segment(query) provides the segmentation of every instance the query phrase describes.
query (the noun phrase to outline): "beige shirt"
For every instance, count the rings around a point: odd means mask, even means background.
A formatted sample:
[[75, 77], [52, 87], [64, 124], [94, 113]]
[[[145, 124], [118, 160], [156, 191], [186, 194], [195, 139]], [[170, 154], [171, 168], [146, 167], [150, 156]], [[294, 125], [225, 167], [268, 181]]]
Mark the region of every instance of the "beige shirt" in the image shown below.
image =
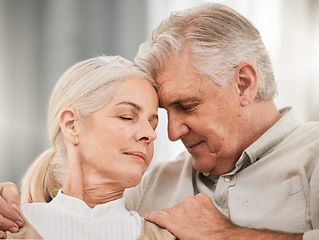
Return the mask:
[[210, 196], [217, 207], [236, 225], [249, 228], [262, 229], [292, 233], [304, 233], [304, 239], [319, 239], [319, 122], [303, 123], [297, 118], [292, 110], [283, 109], [281, 119], [254, 143], [244, 151], [237, 163], [234, 170], [217, 178], [199, 173], [192, 167], [192, 157], [186, 152], [180, 155], [176, 161], [162, 164], [154, 168], [144, 176], [142, 183], [135, 188], [126, 191], [126, 205], [129, 210], [134, 210], [143, 216], [148, 212], [170, 207], [180, 202], [187, 196], [194, 196], [200, 191]]

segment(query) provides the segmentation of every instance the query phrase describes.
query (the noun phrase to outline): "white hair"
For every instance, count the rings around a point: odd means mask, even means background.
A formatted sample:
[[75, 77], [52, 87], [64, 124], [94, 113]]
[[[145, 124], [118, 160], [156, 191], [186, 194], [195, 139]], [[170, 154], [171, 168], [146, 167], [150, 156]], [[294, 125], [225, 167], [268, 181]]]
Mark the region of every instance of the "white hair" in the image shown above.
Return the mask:
[[258, 30], [245, 18], [237, 12], [225, 5], [208, 3], [200, 6], [172, 13], [167, 19], [163, 20], [161, 24], [153, 31], [151, 36], [146, 42], [141, 45], [135, 60], [138, 66], [150, 75], [155, 81], [158, 74], [162, 72], [170, 61], [178, 58], [180, 53], [187, 53], [191, 58], [190, 63], [202, 74], [210, 76], [215, 82], [221, 86], [226, 85], [232, 78], [235, 72], [235, 68], [243, 61], [251, 61], [257, 68], [259, 79], [259, 87], [256, 99], [263, 100], [273, 99], [277, 92], [272, 67], [268, 53], [265, 48]]

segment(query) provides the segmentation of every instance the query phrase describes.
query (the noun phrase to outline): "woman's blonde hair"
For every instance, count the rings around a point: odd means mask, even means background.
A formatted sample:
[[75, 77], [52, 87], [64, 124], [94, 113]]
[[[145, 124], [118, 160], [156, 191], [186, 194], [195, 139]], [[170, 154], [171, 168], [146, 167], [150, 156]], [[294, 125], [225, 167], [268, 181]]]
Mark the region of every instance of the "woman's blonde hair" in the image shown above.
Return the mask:
[[56, 195], [58, 190], [61, 189], [65, 179], [67, 158], [65, 145], [59, 123], [60, 112], [66, 107], [70, 107], [75, 110], [78, 118], [84, 120], [90, 116], [96, 111], [105, 105], [108, 98], [120, 81], [132, 76], [138, 76], [149, 80], [155, 88], [155, 84], [144, 73], [138, 70], [134, 64], [118, 56], [100, 56], [77, 63], [66, 71], [58, 81], [53, 91], [49, 105], [48, 118], [48, 131], [52, 147], [40, 155], [33, 163], [24, 176], [21, 182], [21, 203], [40, 202], [50, 202]]

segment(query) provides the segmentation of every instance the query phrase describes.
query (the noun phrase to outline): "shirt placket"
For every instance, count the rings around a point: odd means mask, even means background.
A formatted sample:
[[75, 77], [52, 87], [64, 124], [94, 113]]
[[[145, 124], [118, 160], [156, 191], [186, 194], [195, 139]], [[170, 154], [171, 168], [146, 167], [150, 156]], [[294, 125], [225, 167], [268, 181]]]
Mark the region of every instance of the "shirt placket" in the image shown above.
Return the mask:
[[215, 200], [216, 202], [220, 207], [224, 215], [229, 219], [230, 219], [230, 217], [228, 205], [228, 192], [230, 188], [235, 186], [237, 181], [237, 176], [235, 175], [221, 175], [219, 179], [216, 186], [215, 193]]

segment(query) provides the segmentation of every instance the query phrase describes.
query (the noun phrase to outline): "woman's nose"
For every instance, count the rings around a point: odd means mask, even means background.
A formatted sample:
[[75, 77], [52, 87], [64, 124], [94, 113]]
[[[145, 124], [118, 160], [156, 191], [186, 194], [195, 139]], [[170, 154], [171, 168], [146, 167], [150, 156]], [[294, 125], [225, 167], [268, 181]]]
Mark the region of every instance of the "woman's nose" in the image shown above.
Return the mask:
[[147, 124], [143, 124], [140, 128], [140, 133], [138, 139], [140, 141], [144, 141], [148, 143], [152, 143], [157, 137], [157, 135], [151, 124], [148, 121]]

